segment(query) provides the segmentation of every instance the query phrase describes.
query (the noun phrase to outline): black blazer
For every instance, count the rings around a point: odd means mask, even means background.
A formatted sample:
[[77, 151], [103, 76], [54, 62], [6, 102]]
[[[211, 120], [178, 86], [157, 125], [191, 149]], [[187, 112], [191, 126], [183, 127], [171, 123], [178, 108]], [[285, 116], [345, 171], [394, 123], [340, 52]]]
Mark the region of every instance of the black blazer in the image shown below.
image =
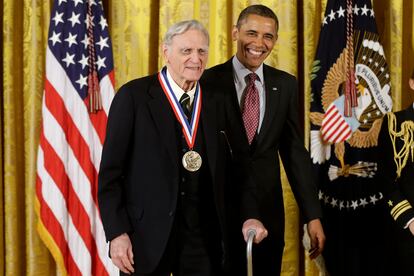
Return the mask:
[[[394, 150], [389, 133], [388, 122], [388, 116], [386, 115], [383, 120], [378, 141], [378, 147], [380, 154], [378, 169], [385, 199], [384, 203], [385, 203], [389, 212], [402, 230], [410, 219], [414, 218], [414, 164], [409, 155], [406, 166], [402, 170], [401, 175], [398, 179], [396, 171], [397, 169], [394, 159]], [[410, 121], [414, 122], [414, 108], [411, 106], [406, 109], [395, 113], [397, 131], [401, 131], [401, 125], [403, 122]], [[396, 144], [397, 152], [401, 150], [403, 143], [401, 139], [397, 138]]]
[[[134, 251], [135, 272], [140, 273], [149, 273], [155, 269], [165, 249], [174, 220], [177, 202], [181, 157], [178, 153], [178, 144], [175, 127], [176, 120], [171, 107], [160, 85], [156, 74], [129, 82], [120, 88], [113, 101], [110, 110], [108, 120], [106, 138], [103, 148], [99, 177], [98, 199], [103, 225], [108, 242], [123, 233], [129, 233]], [[214, 99], [202, 89], [202, 102], [201, 117], [207, 158], [212, 180], [215, 207], [220, 225], [216, 225], [221, 233], [225, 233], [224, 194], [225, 159], [228, 152], [224, 135], [224, 127], [221, 123], [221, 116]], [[226, 239], [223, 234], [223, 245], [226, 246]]]
[[[296, 199], [306, 221], [316, 218], [321, 217], [321, 208], [317, 196], [317, 192], [312, 174], [310, 157], [304, 145], [303, 133], [298, 119], [298, 95], [296, 79], [287, 73], [265, 65], [263, 66], [266, 98], [265, 114], [256, 145], [250, 156], [250, 170], [247, 176], [252, 178], [255, 184], [255, 194], [256, 206], [252, 202], [250, 206], [242, 206], [242, 220], [249, 218], [257, 218], [262, 221], [269, 232], [269, 236], [265, 241], [272, 241], [284, 242], [284, 211], [282, 187], [281, 183], [279, 153]], [[232, 136], [230, 143], [233, 147], [233, 151], [245, 151], [249, 146], [243, 123], [234, 83], [232, 61], [231, 59], [225, 63], [218, 65], [206, 71], [202, 78], [202, 82], [216, 87], [210, 90], [220, 91], [223, 96], [230, 122], [229, 127], [237, 133], [244, 133], [239, 136]], [[245, 200], [242, 205], [252, 201]]]

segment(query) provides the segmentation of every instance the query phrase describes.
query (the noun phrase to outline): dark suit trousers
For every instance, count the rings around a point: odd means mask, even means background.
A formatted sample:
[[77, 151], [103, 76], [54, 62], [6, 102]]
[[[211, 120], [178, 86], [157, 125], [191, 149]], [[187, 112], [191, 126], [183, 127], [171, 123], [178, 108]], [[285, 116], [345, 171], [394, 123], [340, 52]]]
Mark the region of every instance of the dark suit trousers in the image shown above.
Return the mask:
[[172, 276], [221, 276], [217, 263], [211, 260], [215, 257], [207, 246], [206, 239], [201, 230], [198, 217], [197, 202], [193, 204], [188, 197], [185, 199], [181, 198], [182, 203], [177, 214], [173, 228], [165, 251], [155, 271], [149, 274], [133, 274], [139, 276], [170, 276], [172, 272]]

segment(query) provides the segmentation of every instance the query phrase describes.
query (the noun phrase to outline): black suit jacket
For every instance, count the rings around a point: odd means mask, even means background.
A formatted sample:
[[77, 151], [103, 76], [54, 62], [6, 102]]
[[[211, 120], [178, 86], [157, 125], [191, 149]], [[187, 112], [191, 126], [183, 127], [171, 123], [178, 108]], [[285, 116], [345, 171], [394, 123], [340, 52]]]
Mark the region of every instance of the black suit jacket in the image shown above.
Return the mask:
[[[298, 117], [298, 95], [296, 79], [287, 73], [268, 66], [264, 65], [264, 76], [266, 101], [265, 114], [256, 145], [250, 156], [250, 167], [247, 175], [255, 184], [255, 196], [256, 204], [250, 200], [245, 200], [242, 204], [242, 220], [249, 218], [259, 218], [269, 231], [269, 236], [263, 241], [283, 243], [284, 238], [284, 210], [282, 189], [280, 173], [279, 153], [296, 199], [306, 221], [322, 216], [320, 204], [318, 200], [316, 186], [313, 180], [310, 157], [304, 145], [304, 139]], [[243, 152], [249, 147], [243, 123], [234, 83], [232, 61], [231, 59], [225, 63], [218, 65], [206, 71], [202, 78], [202, 83], [209, 84], [210, 89], [222, 94], [225, 102], [227, 112], [230, 122], [228, 127], [238, 133], [244, 133], [240, 136], [232, 136], [230, 143], [235, 151]], [[250, 206], [245, 206], [246, 202], [251, 202]]]
[[[106, 138], [103, 148], [102, 159], [100, 167], [98, 197], [101, 215], [106, 237], [109, 241], [123, 233], [129, 233], [134, 252], [135, 271], [139, 273], [149, 273], [155, 269], [166, 247], [175, 216], [177, 202], [181, 157], [178, 152], [178, 144], [175, 127], [176, 120], [171, 107], [160, 85], [156, 74], [131, 81], [120, 88], [113, 101], [109, 113]], [[220, 222], [219, 231], [225, 234], [224, 195], [224, 188], [225, 156], [228, 151], [220, 122], [220, 113], [213, 99], [203, 90], [202, 101], [201, 118], [207, 157], [204, 161], [208, 160], [212, 180], [215, 208]], [[223, 234], [223, 243], [225, 248], [226, 241]]]
[[[381, 129], [378, 140], [379, 159], [378, 166], [379, 177], [385, 200], [383, 200], [387, 213], [381, 226], [386, 230], [386, 239], [383, 246], [386, 260], [385, 264], [385, 275], [412, 275], [413, 271], [412, 267], [412, 263], [414, 259], [414, 237], [408, 228], [404, 228], [410, 220], [414, 218], [414, 164], [409, 155], [407, 163], [401, 172], [400, 177], [397, 177], [397, 168], [394, 159], [394, 151], [389, 132], [388, 122], [389, 122], [387, 114], [383, 120]], [[396, 121], [396, 132], [401, 131], [401, 126], [403, 122], [411, 121], [414, 122], [414, 108], [411, 106], [406, 109], [395, 113]], [[398, 153], [403, 146], [403, 142], [400, 138], [396, 138], [396, 149]]]
[[[410, 206], [414, 207], [414, 164], [409, 155], [406, 166], [402, 169], [400, 177], [397, 177], [397, 168], [394, 159], [394, 150], [389, 133], [388, 125], [389, 121], [388, 116], [384, 116], [384, 117], [378, 141], [378, 146], [380, 154], [378, 171], [380, 176], [379, 179], [381, 180], [385, 198], [385, 202], [388, 210], [395, 220], [401, 229], [406, 225], [408, 221], [414, 218], [414, 208], [406, 208]], [[414, 110], [412, 106], [407, 108], [407, 109], [394, 113], [396, 118], [396, 130], [397, 132], [401, 131], [401, 126], [403, 122], [414, 121]], [[403, 142], [400, 138], [396, 138], [396, 149], [398, 153], [403, 146]]]

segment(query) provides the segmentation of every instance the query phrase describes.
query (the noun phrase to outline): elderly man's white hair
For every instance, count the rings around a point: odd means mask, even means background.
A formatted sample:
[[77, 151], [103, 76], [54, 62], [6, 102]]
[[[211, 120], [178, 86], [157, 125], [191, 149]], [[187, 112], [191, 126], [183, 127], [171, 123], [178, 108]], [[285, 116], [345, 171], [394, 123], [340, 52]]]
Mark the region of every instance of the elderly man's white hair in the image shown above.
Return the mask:
[[173, 37], [184, 33], [187, 31], [192, 29], [197, 30], [204, 34], [207, 40], [208, 45], [209, 43], [209, 36], [208, 32], [205, 28], [199, 21], [195, 20], [185, 20], [187, 21], [183, 21], [176, 23], [169, 28], [166, 33], [163, 40], [163, 44], [167, 46], [171, 45]]

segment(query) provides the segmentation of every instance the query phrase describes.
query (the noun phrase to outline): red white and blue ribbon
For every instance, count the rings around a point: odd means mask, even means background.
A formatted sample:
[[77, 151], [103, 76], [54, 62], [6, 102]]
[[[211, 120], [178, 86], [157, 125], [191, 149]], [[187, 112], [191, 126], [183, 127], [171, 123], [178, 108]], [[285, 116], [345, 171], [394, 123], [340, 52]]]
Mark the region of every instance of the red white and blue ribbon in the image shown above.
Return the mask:
[[201, 88], [198, 81], [196, 87], [194, 98], [193, 108], [192, 112], [191, 121], [189, 122], [181, 106], [172, 89], [167, 77], [167, 71], [165, 66], [158, 74], [158, 78], [162, 88], [172, 108], [177, 119], [182, 126], [182, 130], [188, 146], [190, 150], [194, 147], [197, 132], [201, 109], [202, 99], [202, 95]]

